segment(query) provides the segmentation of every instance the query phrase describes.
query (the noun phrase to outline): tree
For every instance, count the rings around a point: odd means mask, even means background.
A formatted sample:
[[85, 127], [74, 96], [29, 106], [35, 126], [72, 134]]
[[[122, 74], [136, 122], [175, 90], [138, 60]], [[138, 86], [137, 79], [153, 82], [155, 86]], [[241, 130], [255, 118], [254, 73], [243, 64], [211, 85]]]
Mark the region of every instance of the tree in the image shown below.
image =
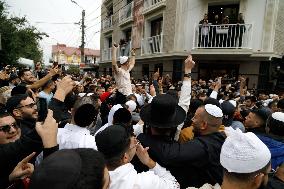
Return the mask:
[[1, 36], [2, 50], [0, 50], [0, 61], [1, 65], [5, 65], [10, 64], [10, 65], [17, 64], [17, 60], [21, 57], [34, 60], [36, 62], [42, 60], [42, 51], [39, 46], [39, 42], [42, 38], [42, 35], [47, 35], [44, 33], [39, 33], [35, 27], [30, 25], [25, 17], [8, 17], [6, 9], [7, 5], [1, 0], [0, 1], [0, 30]]

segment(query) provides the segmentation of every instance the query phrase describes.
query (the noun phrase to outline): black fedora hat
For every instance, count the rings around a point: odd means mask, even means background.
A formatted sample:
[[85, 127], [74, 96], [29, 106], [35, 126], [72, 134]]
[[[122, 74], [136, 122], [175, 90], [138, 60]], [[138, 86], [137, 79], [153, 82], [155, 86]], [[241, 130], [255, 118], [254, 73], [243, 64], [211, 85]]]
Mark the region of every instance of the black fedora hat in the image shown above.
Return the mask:
[[152, 127], [163, 128], [169, 128], [176, 127], [180, 124], [183, 123], [186, 117], [186, 113], [183, 108], [178, 105], [176, 100], [171, 95], [165, 94], [155, 96], [150, 104], [146, 105], [141, 109], [140, 114], [141, 119], [147, 124]]

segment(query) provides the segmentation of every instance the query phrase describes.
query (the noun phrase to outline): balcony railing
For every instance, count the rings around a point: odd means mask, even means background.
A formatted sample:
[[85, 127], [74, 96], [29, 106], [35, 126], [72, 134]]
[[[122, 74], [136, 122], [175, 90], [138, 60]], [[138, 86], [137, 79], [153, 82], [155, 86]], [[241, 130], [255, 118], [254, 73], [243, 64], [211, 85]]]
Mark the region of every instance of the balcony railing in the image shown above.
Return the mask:
[[150, 10], [155, 10], [153, 9], [158, 8], [162, 6], [165, 6], [166, 2], [166, 0], [144, 0], [144, 13]]
[[107, 61], [112, 59], [112, 55], [111, 51], [112, 53], [112, 48], [108, 48], [103, 50], [103, 54], [102, 57], [103, 55], [102, 59], [103, 61]]
[[223, 24], [219, 25], [203, 24], [204, 25], [200, 24], [195, 26], [194, 33], [193, 48], [247, 48], [251, 49], [252, 47], [252, 24]]
[[103, 26], [102, 24], [103, 30], [106, 30], [112, 28], [113, 24], [113, 15], [111, 15], [111, 16], [104, 19], [103, 22]]
[[127, 5], [120, 10], [119, 11], [119, 23], [122, 23], [128, 20], [128, 19], [132, 19], [133, 15], [132, 17], [133, 13], [133, 5], [134, 5], [133, 1]]
[[[131, 46], [131, 41], [125, 45], [122, 45], [118, 48], [117, 53], [117, 58], [119, 61], [119, 56], [130, 56]], [[112, 59], [112, 48], [106, 48], [108, 49], [104, 49], [103, 54], [102, 62], [103, 61], [111, 61]]]
[[163, 36], [162, 34], [160, 35], [154, 36], [143, 39], [142, 38], [142, 43], [141, 54], [144, 55], [149, 54], [147, 55], [152, 54], [154, 54], [161, 53], [163, 48]]

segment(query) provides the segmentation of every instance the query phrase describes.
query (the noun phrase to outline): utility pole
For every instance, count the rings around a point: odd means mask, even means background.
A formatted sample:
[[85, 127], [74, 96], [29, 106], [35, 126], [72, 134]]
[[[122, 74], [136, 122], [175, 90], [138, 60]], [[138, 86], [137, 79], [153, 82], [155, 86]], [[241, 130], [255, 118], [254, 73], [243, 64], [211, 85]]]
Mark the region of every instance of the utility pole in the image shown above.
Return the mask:
[[85, 63], [84, 51], [85, 43], [85, 37], [84, 39], [85, 31], [85, 27], [84, 23], [85, 15], [85, 10], [82, 10], [82, 24], [81, 26], [82, 30], [81, 45], [81, 63]]

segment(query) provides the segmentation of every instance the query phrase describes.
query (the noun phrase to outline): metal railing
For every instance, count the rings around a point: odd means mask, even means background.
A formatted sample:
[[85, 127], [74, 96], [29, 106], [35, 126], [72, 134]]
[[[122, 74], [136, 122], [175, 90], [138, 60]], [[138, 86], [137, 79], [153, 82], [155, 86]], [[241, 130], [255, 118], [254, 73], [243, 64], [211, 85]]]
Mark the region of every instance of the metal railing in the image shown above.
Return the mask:
[[193, 48], [252, 48], [252, 24], [223, 24], [219, 25], [203, 24], [197, 24], [194, 29], [194, 33]]
[[161, 53], [163, 49], [163, 36], [162, 34], [160, 35], [154, 36], [142, 39], [141, 44], [142, 44], [141, 53], [143, 55], [148, 54], [152, 54]]
[[160, 3], [162, 3], [166, 1], [167, 0], [144, 0], [144, 9], [147, 9], [159, 4]]
[[[118, 48], [117, 53], [117, 58], [119, 61], [119, 56], [130, 56], [131, 48], [131, 40], [130, 42], [124, 45], [122, 45]], [[106, 48], [108, 49], [104, 49], [103, 52], [102, 57], [103, 55], [102, 60], [103, 61], [111, 61], [112, 59], [112, 48]]]
[[120, 10], [119, 11], [119, 23], [121, 23], [130, 18], [132, 18], [133, 12], [133, 5], [134, 5], [133, 1], [127, 5]]
[[105, 30], [111, 28], [113, 25], [113, 15], [112, 15], [108, 17], [106, 17], [103, 21], [103, 25], [102, 23], [103, 30]]

